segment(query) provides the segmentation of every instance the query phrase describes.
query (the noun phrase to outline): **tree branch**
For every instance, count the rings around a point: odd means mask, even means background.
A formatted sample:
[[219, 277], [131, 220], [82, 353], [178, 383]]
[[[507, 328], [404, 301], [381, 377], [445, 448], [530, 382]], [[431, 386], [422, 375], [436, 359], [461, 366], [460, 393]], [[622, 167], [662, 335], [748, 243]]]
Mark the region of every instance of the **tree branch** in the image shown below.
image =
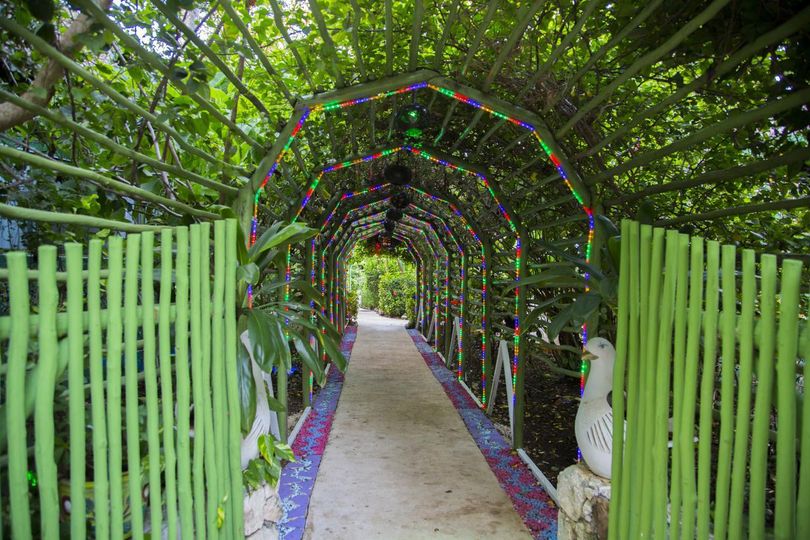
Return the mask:
[[[64, 70], [55, 60], [49, 60], [45, 67], [39, 71], [28, 90], [21, 97], [26, 100], [46, 108], [55, 93], [55, 85], [64, 76]], [[57, 47], [66, 57], [73, 58], [81, 49], [84, 45], [74, 39], [78, 36], [89, 30], [94, 20], [82, 14], [75, 19], [64, 33], [59, 37]], [[7, 102], [0, 104], [0, 132], [4, 131], [23, 123], [35, 117], [36, 113]], [[101, 0], [99, 4], [100, 8], [106, 11], [113, 0]]]

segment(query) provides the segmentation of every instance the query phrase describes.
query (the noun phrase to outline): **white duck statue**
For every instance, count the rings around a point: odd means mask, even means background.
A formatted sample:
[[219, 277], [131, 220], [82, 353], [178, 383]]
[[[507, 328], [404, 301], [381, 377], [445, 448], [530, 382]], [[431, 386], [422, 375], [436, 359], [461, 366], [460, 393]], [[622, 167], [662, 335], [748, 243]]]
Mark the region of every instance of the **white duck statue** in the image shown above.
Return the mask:
[[575, 421], [575, 434], [583, 459], [592, 472], [607, 479], [611, 477], [613, 427], [613, 417], [611, 396], [615, 350], [610, 342], [602, 338], [594, 338], [588, 342], [584, 349], [583, 359], [590, 360], [590, 369]]

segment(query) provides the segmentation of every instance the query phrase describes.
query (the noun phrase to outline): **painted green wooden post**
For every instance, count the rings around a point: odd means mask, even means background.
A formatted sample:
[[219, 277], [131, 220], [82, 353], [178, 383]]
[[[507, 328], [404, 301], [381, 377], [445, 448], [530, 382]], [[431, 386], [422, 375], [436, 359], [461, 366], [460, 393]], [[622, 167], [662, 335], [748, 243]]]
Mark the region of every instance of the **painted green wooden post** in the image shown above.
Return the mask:
[[237, 367], [237, 346], [236, 292], [237, 282], [236, 277], [237, 255], [237, 221], [229, 218], [226, 222], [225, 240], [226, 244], [225, 259], [225, 378], [227, 386], [228, 406], [228, 462], [230, 470], [230, 480], [229, 499], [231, 503], [231, 531], [234, 538], [244, 538], [244, 525], [242, 488], [240, 412]]
[[[101, 309], [100, 278], [102, 250], [102, 240], [94, 239], [89, 243], [88, 264], [87, 303], [88, 307], [89, 361], [93, 426], [99, 426], [93, 430], [94, 500], [95, 533], [97, 537], [106, 538], [109, 534], [109, 498], [107, 461], [108, 443], [106, 431], [106, 403], [104, 389], [104, 374], [102, 366], [103, 357], [100, 313]], [[137, 440], [137, 428], [135, 428], [133, 437]]]
[[176, 271], [176, 296], [177, 314], [175, 324], [175, 369], [177, 384], [177, 444], [178, 486], [177, 491], [180, 513], [180, 527], [182, 539], [194, 537], [194, 521], [193, 508], [196, 495], [192, 489], [191, 474], [190, 421], [191, 394], [189, 374], [189, 241], [188, 228], [180, 226], [177, 230]]
[[[628, 488], [623, 491], [629, 495], [641, 492], [644, 449], [643, 444], [643, 416], [641, 396], [639, 390], [642, 386], [641, 381], [644, 374], [641, 368], [639, 359], [644, 352], [643, 338], [646, 334], [646, 324], [647, 318], [645, 291], [649, 290], [649, 278], [650, 242], [652, 235], [651, 228], [643, 226], [633, 228], [631, 240], [631, 249], [636, 248], [633, 259], [636, 263], [637, 270], [633, 290], [635, 298], [631, 297], [631, 310], [637, 306], [636, 314], [631, 311], [631, 316], [638, 328], [631, 327], [630, 341], [632, 345], [629, 358], [633, 366], [629, 374], [628, 391], [628, 411], [627, 424], [628, 428], [627, 449], [630, 459], [635, 466], [629, 468], [630, 475]], [[637, 537], [639, 533], [640, 505], [630, 505], [631, 511], [626, 515], [621, 538]]]
[[[123, 538], [124, 528], [123, 518], [124, 512], [123, 474], [122, 409], [122, 354], [123, 332], [122, 304], [123, 268], [123, 239], [119, 236], [111, 236], [108, 241], [108, 263], [109, 273], [107, 281], [107, 308], [108, 312], [107, 341], [107, 408], [108, 412], [107, 425], [109, 444], [110, 510], [110, 537], [118, 539]], [[81, 516], [81, 513], [74, 514], [71, 506], [71, 516]], [[75, 451], [75, 446], [71, 446], [71, 452]]]
[[[613, 389], [626, 389], [628, 357], [628, 334], [630, 323], [630, 289], [631, 247], [632, 243], [630, 230], [635, 224], [628, 220], [623, 220], [621, 224], [621, 238], [625, 240], [620, 245], [621, 250], [618, 291], [618, 303], [616, 345], [616, 354], [613, 375]], [[613, 483], [612, 498], [613, 511], [609, 512], [608, 534], [609, 538], [618, 538], [619, 532], [620, 514], [626, 494], [622, 481], [625, 476], [625, 471], [623, 459], [626, 454], [625, 437], [616, 437], [613, 442], [611, 467]], [[613, 399], [613, 433], [619, 433], [625, 431], [625, 420], [626, 400], [624, 391], [617, 391]]]
[[704, 349], [700, 401], [697, 497], [696, 503], [699, 509], [697, 524], [697, 537], [701, 540], [708, 540], [711, 514], [704, 509], [710, 508], [711, 481], [712, 433], [713, 418], [712, 414], [717, 341], [720, 258], [720, 247], [717, 241], [708, 241], [707, 247], [706, 290], [704, 322]]
[[[651, 251], [649, 257], [649, 264], [643, 268], [649, 269], [649, 296], [644, 304], [647, 309], [647, 332], [643, 334], [644, 338], [643, 343], [644, 359], [654, 358], [658, 341], [659, 330], [656, 317], [660, 309], [660, 295], [663, 261], [664, 233], [663, 229], [651, 229]], [[655, 384], [655, 378], [658, 365], [653, 365], [647, 359], [644, 363], [643, 378], [644, 382], [642, 390], [645, 405], [643, 413], [642, 435], [643, 447], [648, 450], [643, 453], [642, 470], [644, 477], [649, 479], [653, 478], [653, 456], [649, 449], [654, 446], [655, 426], [654, 408], [648, 405], [655, 402], [656, 391]], [[653, 497], [642, 497], [640, 520], [640, 535], [647, 537], [652, 534], [653, 504]]]
[[[797, 521], [796, 526], [796, 538], [810, 538], [810, 399], [804, 399], [801, 419], [800, 434], [801, 466], [798, 485], [798, 494], [796, 510]], [[800, 351], [805, 359], [810, 358], [810, 332], [805, 331], [804, 342]], [[810, 362], [805, 362], [803, 373], [805, 381], [810, 380]], [[805, 321], [809, 314], [805, 312]]]
[[735, 342], [736, 310], [736, 251], [733, 245], [724, 245], [721, 250], [722, 262], [721, 284], [722, 290], [721, 334], [721, 355], [723, 360], [721, 366], [720, 413], [720, 430], [715, 493], [715, 505], [714, 536], [719, 540], [725, 539], [728, 529], [729, 501], [729, 488], [731, 472], [731, 459], [733, 436], [733, 407]]
[[59, 297], [56, 286], [56, 246], [41, 246], [38, 250], [38, 270], [39, 330], [38, 334], [39, 350], [37, 366], [37, 389], [34, 415], [36, 468], [39, 492], [41, 528], [40, 533], [43, 538], [56, 538], [59, 534], [59, 498], [57, 490], [57, 473], [54, 458], [54, 398], [56, 378], [57, 345], [55, 319]]
[[795, 538], [796, 466], [796, 425], [795, 366], [798, 349], [798, 320], [802, 262], [795, 260], [784, 260], [782, 265], [781, 298], [779, 325], [777, 337], [777, 408], [778, 422], [777, 426], [775, 503], [775, 538], [779, 540]]
[[[486, 275], [482, 276], [482, 286], [487, 292], [484, 298], [483, 306], [484, 314], [482, 317], [483, 321], [484, 350], [483, 367], [483, 373], [488, 386], [493, 379], [492, 374], [494, 362], [492, 352], [495, 349], [492, 337], [492, 317], [494, 300], [493, 293], [487, 278], [490, 274], [490, 269], [486, 268]], [[491, 267], [492, 255], [492, 248], [489, 242], [479, 235], [482, 243], [482, 247], [487, 265]], [[486, 398], [481, 402], [486, 405]], [[489, 387], [487, 387], [483, 390], [489, 391]]]
[[[694, 435], [694, 423], [697, 393], [697, 375], [702, 313], [704, 256], [702, 239], [693, 238], [691, 243], [689, 276], [690, 282], [685, 371], [684, 376], [685, 383], [683, 401], [682, 428], [675, 443], [681, 446], [681, 475], [683, 504], [682, 531], [681, 538], [693, 539], [696, 509], [695, 476], [694, 458], [695, 452], [693, 439]], [[658, 503], [665, 504], [665, 500]]]
[[[651, 449], [654, 470], [666, 470], [669, 454], [667, 443], [668, 439], [669, 393], [659, 390], [670, 385], [670, 369], [672, 358], [672, 331], [676, 290], [679, 275], [671, 270], [678, 267], [680, 237], [676, 231], [666, 231], [665, 270], [660, 310], [661, 316], [655, 355], [656, 361], [649, 364], [649, 368], [655, 368], [655, 384], [656, 388], [653, 417], [654, 421], [653, 444]], [[653, 500], [653, 535], [665, 535], [667, 531], [667, 501], [668, 495], [666, 478], [661, 475], [655, 475], [653, 493], [649, 494]], [[673, 506], [673, 513], [677, 510]]]
[[6, 380], [6, 408], [9, 496], [11, 519], [11, 536], [16, 539], [26, 540], [31, 538], [31, 529], [28, 498], [28, 468], [25, 406], [25, 384], [29, 334], [28, 318], [30, 314], [27, 257], [25, 253], [11, 252], [6, 255], [7, 264], [9, 271], [9, 295], [11, 323]]
[[218, 538], [217, 515], [217, 510], [219, 503], [217, 488], [220, 484], [219, 480], [220, 472], [217, 466], [215, 447], [218, 443], [215, 439], [212, 391], [212, 343], [211, 339], [212, 321], [211, 270], [211, 223], [201, 223], [201, 240], [198, 264], [201, 268], [200, 283], [201, 305], [201, 349], [202, 363], [201, 368], [204, 423], [203, 428], [205, 432], [204, 454], [205, 482], [207, 497], [206, 512], [208, 537]]
[[[225, 282], [224, 278], [225, 260], [225, 221], [214, 221], [214, 256], [213, 293], [210, 340], [211, 344], [211, 375], [212, 411], [214, 462], [217, 474], [215, 483], [208, 486], [209, 491], [214, 490], [217, 502], [217, 508], [221, 507], [225, 508], [223, 498], [229, 486], [230, 472], [225, 454], [227, 450], [226, 399], [224, 326], [224, 294]], [[220, 537], [224, 530], [217, 527], [216, 535]], [[208, 517], [216, 524], [216, 515]], [[227, 524], [228, 515], [226, 514], [225, 520]]]
[[[680, 255], [677, 267], [672, 270], [677, 273], [679, 279], [677, 288], [675, 306], [675, 318], [673, 344], [672, 386], [673, 390], [673, 433], [680, 433], [683, 425], [682, 411], [683, 411], [685, 359], [686, 354], [688, 295], [688, 284], [687, 280], [689, 269], [688, 238], [684, 235], [679, 237], [679, 245]], [[672, 521], [671, 533], [674, 538], [680, 536], [680, 526], [681, 520], [680, 513], [682, 506], [682, 489], [681, 472], [682, 460], [680, 455], [682, 451], [682, 446], [673, 441], [672, 456], [672, 468], [670, 486], [670, 494], [672, 514], [679, 516]]]
[[175, 397], [173, 390], [172, 372], [174, 364], [171, 352], [171, 325], [169, 315], [173, 285], [172, 262], [173, 255], [172, 230], [167, 228], [161, 232], [159, 319], [159, 360], [161, 389], [160, 396], [162, 407], [163, 445], [167, 531], [168, 538], [177, 538], [177, 492], [176, 459], [174, 439], [174, 432], [177, 425], [174, 412]]
[[154, 232], [146, 232], [142, 234], [141, 281], [141, 301], [143, 309], [143, 320], [142, 324], [146, 419], [149, 495], [151, 531], [160, 531], [162, 527], [160, 451], [158, 384], [157, 379], [154, 298]]
[[745, 493], [746, 472], [748, 468], [748, 455], [750, 424], [750, 413], [744, 413], [739, 411], [751, 411], [751, 391], [753, 379], [754, 317], [756, 306], [756, 280], [755, 257], [753, 250], [742, 250], [742, 284], [741, 311], [739, 325], [740, 340], [739, 349], [739, 373], [737, 381], [737, 409], [732, 467], [729, 519], [729, 538], [743, 538], [743, 508]]
[[203, 394], [205, 388], [202, 373], [202, 301], [201, 276], [202, 270], [200, 262], [203, 255], [207, 256], [207, 240], [205, 244], [206, 252], [203, 252], [202, 225], [197, 224], [190, 226], [190, 288], [191, 370], [194, 418], [193, 471], [192, 473], [194, 496], [194, 533], [196, 538], [206, 538], [206, 504], [204, 476], [205, 442], [206, 435], [204, 410], [205, 406]]
[[768, 438], [770, 427], [774, 373], [775, 344], [777, 264], [776, 257], [772, 255], [761, 255], [761, 292], [759, 326], [761, 331], [759, 346], [759, 357], [757, 367], [757, 389], [755, 398], [754, 415], [751, 442], [751, 453], [749, 499], [749, 525], [748, 530], [749, 538], [765, 538], [765, 491], [767, 478]]
[[[68, 373], [70, 433], [70, 484], [71, 516], [77, 516], [71, 519], [70, 535], [72, 539], [83, 540], [86, 536], [86, 522], [84, 518], [86, 511], [85, 484], [86, 480], [86, 452], [85, 448], [86, 436], [84, 366], [84, 343], [82, 323], [82, 316], [84, 305], [84, 285], [82, 277], [83, 264], [82, 245], [75, 243], [70, 243], [65, 245], [67, 277], [67, 313], [69, 318], [68, 339], [69, 354]], [[111, 275], [108, 287], [114, 288], [116, 281], [119, 287], [118, 307], [120, 307], [120, 277], [116, 280]], [[120, 309], [118, 313], [120, 330]], [[120, 404], [118, 414], [120, 424]], [[121, 453], [120, 443], [117, 451]], [[117, 259], [120, 265], [120, 253]], [[118, 389], [120, 397], [120, 383]]]
[[[276, 413], [279, 427], [280, 440], [286, 443], [288, 439], [288, 374], [287, 369], [283, 366], [278, 366], [276, 372], [276, 397], [283, 406], [284, 410]], [[285, 298], [285, 287], [278, 288], [278, 300], [283, 302]], [[333, 308], [330, 302], [330, 314]], [[330, 291], [332, 286], [330, 278]], [[279, 273], [283, 270], [279, 268]]]
[[462, 352], [462, 363], [461, 367], [462, 379], [465, 372], [465, 367], [467, 360], [467, 349], [466, 344], [473, 342], [468, 335], [471, 327], [466, 318], [473, 312], [470, 306], [469, 289], [468, 282], [469, 278], [470, 262], [470, 256], [463, 257], [463, 279], [461, 285], [461, 294], [463, 298], [462, 306], [463, 306], [463, 316], [461, 319], [462, 337], [460, 345]]
[[132, 530], [135, 537], [141, 537], [143, 528], [143, 513], [141, 487], [141, 480], [138, 397], [138, 362], [137, 355], [138, 325], [137, 312], [139, 288], [139, 268], [141, 236], [131, 234], [127, 238], [125, 266], [124, 333], [125, 361], [125, 389], [126, 435], [129, 495], [130, 501]]

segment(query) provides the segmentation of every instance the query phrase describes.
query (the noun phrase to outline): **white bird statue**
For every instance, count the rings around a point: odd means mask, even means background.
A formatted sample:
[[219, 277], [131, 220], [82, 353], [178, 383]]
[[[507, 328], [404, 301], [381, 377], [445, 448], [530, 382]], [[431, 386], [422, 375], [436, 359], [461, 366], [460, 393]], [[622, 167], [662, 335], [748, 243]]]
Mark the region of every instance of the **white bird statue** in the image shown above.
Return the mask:
[[242, 343], [247, 350], [251, 360], [252, 372], [256, 389], [256, 412], [251, 431], [243, 438], [241, 445], [241, 466], [243, 470], [247, 468], [251, 460], [259, 456], [258, 440], [261, 435], [270, 433], [279, 438], [279, 427], [276, 413], [270, 409], [267, 396], [274, 397], [273, 392], [272, 379], [264, 374], [254, 359], [248, 332], [246, 330], [241, 336]]
[[613, 427], [613, 417], [611, 396], [615, 350], [612, 344], [603, 338], [594, 338], [588, 342], [584, 349], [583, 359], [591, 360], [590, 369], [575, 421], [575, 434], [583, 459], [592, 472], [607, 479], [611, 477]]

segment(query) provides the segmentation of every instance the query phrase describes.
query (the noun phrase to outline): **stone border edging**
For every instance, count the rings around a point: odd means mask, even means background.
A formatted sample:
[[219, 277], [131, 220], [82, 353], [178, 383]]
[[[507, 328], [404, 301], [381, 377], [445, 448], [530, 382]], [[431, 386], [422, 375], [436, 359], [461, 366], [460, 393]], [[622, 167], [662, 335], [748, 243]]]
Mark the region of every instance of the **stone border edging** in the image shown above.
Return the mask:
[[[282, 507], [282, 517], [278, 524], [280, 540], [300, 540], [304, 534], [310, 499], [324, 450], [326, 446], [343, 385], [344, 376], [338, 369], [331, 369], [328, 374], [326, 384], [316, 396], [309, 414], [297, 433], [291, 447], [298, 461], [289, 463], [284, 467], [279, 483], [279, 495]], [[357, 327], [347, 327], [341, 343], [341, 350], [348, 362], [357, 334]]]

